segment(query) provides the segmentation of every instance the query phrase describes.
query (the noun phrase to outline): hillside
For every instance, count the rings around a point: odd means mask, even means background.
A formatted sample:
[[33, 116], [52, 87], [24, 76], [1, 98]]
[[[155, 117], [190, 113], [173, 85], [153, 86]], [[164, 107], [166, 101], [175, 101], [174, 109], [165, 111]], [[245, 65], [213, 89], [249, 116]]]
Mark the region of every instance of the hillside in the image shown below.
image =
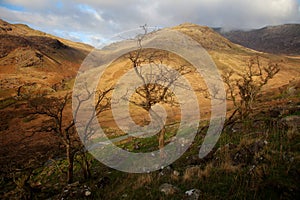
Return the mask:
[[[231, 70], [237, 73], [244, 73], [252, 57], [258, 57], [262, 67], [277, 63], [281, 71], [263, 87], [259, 97], [251, 109], [252, 113], [245, 121], [238, 120], [224, 127], [221, 137], [213, 150], [203, 159], [199, 159], [199, 149], [207, 132], [211, 108], [209, 98], [205, 97], [201, 90], [204, 83], [202, 77], [192, 73], [185, 76], [196, 92], [201, 114], [197, 133], [193, 143], [181, 157], [173, 163], [154, 172], [139, 174], [126, 173], [109, 168], [94, 158], [82, 148], [75, 130], [67, 126], [72, 123], [72, 102], [63, 96], [71, 91], [78, 68], [91, 50], [91, 46], [66, 40], [32, 29], [25, 25], [8, 23], [0, 20], [0, 175], [0, 199], [7, 199], [260, 199], [297, 199], [300, 193], [299, 183], [299, 124], [300, 58], [296, 56], [278, 55], [281, 49], [274, 54], [262, 52], [234, 43], [209, 27], [186, 23], [170, 28], [188, 35], [204, 47], [215, 63], [220, 73]], [[158, 149], [156, 136], [145, 138], [125, 137], [122, 141], [121, 131], [113, 120], [111, 110], [104, 110], [97, 119], [107, 136], [115, 139], [114, 143], [124, 150], [137, 153], [150, 152]], [[132, 69], [132, 62], [124, 55], [115, 60], [106, 70], [98, 84], [104, 88], [117, 83], [122, 75]], [[178, 128], [181, 114], [176, 101], [172, 106], [164, 105], [168, 114], [165, 137], [166, 144], [171, 143]], [[162, 51], [159, 58], [164, 58], [169, 66], [189, 66], [185, 59], [173, 53]], [[65, 149], [74, 144], [74, 180], [67, 184], [67, 172], [69, 167]], [[148, 123], [148, 113], [142, 112], [135, 106], [130, 104], [130, 115], [136, 123]], [[57, 130], [71, 133], [71, 145], [55, 134]], [[48, 94], [29, 101], [24, 94], [35, 97], [34, 92]], [[234, 109], [232, 101], [227, 101], [228, 116]], [[84, 74], [95, 74], [98, 68], [94, 67]], [[145, 55], [154, 55], [153, 49], [145, 49]], [[33, 109], [42, 106], [42, 111], [38, 113]], [[84, 173], [89, 166], [90, 175]], [[185, 93], [181, 95], [190, 100]], [[103, 138], [96, 138], [101, 143]], [[189, 127], [183, 131], [190, 132]], [[62, 105], [66, 105], [61, 113]], [[182, 140], [182, 148], [186, 141]], [[50, 115], [44, 115], [49, 110]], [[91, 129], [91, 135], [96, 130]]]
[[22, 85], [33, 84], [40, 88], [51, 90], [54, 85], [59, 83], [66, 78], [74, 77], [80, 64], [92, 48], [91, 46], [66, 40], [38, 31], [32, 29], [25, 25], [19, 24], [10, 24], [0, 19], [0, 69], [1, 85], [0, 83], [1, 98], [16, 94], [16, 89]]
[[[2, 20], [0, 22], [0, 56], [1, 98], [5, 98], [16, 94], [17, 89], [21, 86], [26, 85], [34, 85], [35, 88], [41, 88], [48, 91], [53, 91], [58, 85], [65, 84], [74, 78], [81, 63], [88, 53], [92, 50], [91, 46], [63, 39], [32, 29], [25, 25], [19, 24], [10, 24]], [[277, 81], [272, 82], [277, 86], [271, 84], [270, 87], [280, 87], [299, 77], [298, 59], [261, 53], [234, 43], [227, 39], [210, 28], [188, 23], [185, 23], [171, 28], [177, 30], [191, 37], [202, 45], [208, 52], [220, 70], [231, 69], [235, 71], [242, 71], [248, 59], [258, 54], [264, 63], [268, 63], [269, 61], [280, 63], [282, 68]], [[117, 68], [113, 73], [113, 77], [120, 72]]]
[[[248, 63], [250, 58], [254, 56], [259, 56], [262, 63], [266, 65], [271, 62], [279, 64], [281, 69], [279, 73], [265, 88], [266, 90], [279, 88], [292, 82], [299, 82], [300, 72], [299, 68], [300, 64], [300, 58], [296, 56], [292, 57], [291, 56], [279, 55], [280, 50], [275, 54], [261, 52], [251, 48], [247, 46], [243, 46], [235, 43], [224, 37], [218, 32], [211, 28], [188, 23], [186, 23], [172, 28], [182, 32], [188, 35], [198, 42], [206, 49], [217, 66], [221, 73], [225, 70], [229, 70], [230, 69], [234, 71], [243, 72]], [[290, 52], [295, 51], [295, 49], [287, 45], [287, 48]], [[284, 39], [285, 35], [278, 33], [278, 38]], [[296, 36], [298, 38], [300, 34]]]
[[222, 29], [214, 29], [222, 35], [231, 41], [249, 48], [264, 52], [272, 53], [277, 54], [281, 54], [300, 55], [300, 24], [286, 24], [284, 25], [274, 26], [270, 26], [259, 29], [250, 30], [248, 31], [239, 30], [235, 30], [227, 32], [222, 31]]
[[172, 29], [179, 31], [191, 37], [196, 41], [200, 43], [206, 50], [229, 50], [233, 49], [242, 48], [237, 45], [234, 44], [225, 38], [218, 34], [210, 28], [209, 27], [201, 26], [194, 24], [189, 23], [185, 23], [174, 27], [172, 27]]

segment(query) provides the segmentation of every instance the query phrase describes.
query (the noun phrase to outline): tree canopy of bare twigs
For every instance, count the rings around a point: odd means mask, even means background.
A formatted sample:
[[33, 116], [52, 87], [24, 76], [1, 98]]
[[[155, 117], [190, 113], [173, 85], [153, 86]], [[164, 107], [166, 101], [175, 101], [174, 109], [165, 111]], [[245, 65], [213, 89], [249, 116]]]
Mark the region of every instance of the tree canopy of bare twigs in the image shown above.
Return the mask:
[[278, 64], [270, 62], [265, 66], [262, 65], [258, 56], [255, 56], [250, 59], [246, 66], [245, 71], [241, 73], [239, 72], [234, 72], [233, 70], [227, 71], [222, 76], [223, 80], [227, 87], [227, 99], [233, 102], [234, 108], [235, 109], [229, 119], [228, 123], [231, 123], [239, 118], [243, 120], [249, 116], [252, 112], [257, 99], [262, 89], [269, 81], [271, 79], [278, 73], [280, 69]]
[[[167, 104], [172, 106], [178, 104], [174, 95], [173, 91], [175, 87], [186, 87], [177, 81], [182, 76], [192, 73], [195, 71], [188, 63], [184, 64], [179, 64], [172, 61], [167, 52], [150, 49], [143, 49], [143, 40], [147, 35], [147, 29], [146, 25], [142, 27], [145, 34], [140, 34], [137, 38], [137, 42], [138, 48], [136, 51], [130, 52], [127, 56], [137, 76], [141, 81], [142, 85], [135, 90], [134, 98], [127, 99], [129, 102], [147, 111], [150, 115], [152, 119], [156, 121], [162, 129], [158, 134], [159, 149], [164, 148], [165, 126], [161, 124], [163, 123], [163, 119], [153, 110], [153, 106], [160, 103]], [[168, 63], [172, 63], [172, 69], [165, 66]]]
[[[91, 92], [86, 89], [86, 96], [77, 96], [73, 99], [77, 100], [75, 109], [73, 112], [73, 117], [68, 109], [70, 105], [71, 93], [68, 93], [62, 97], [54, 97], [40, 96], [33, 98], [29, 99], [29, 104], [32, 110], [32, 114], [40, 115], [44, 116], [49, 119], [43, 126], [47, 126], [48, 128], [43, 128], [43, 130], [54, 133], [60, 140], [64, 146], [66, 151], [66, 155], [68, 164], [67, 177], [67, 182], [69, 183], [73, 182], [73, 178], [74, 158], [76, 153], [80, 153], [83, 158], [82, 166], [85, 178], [91, 177], [89, 165], [86, 155], [86, 151], [84, 147], [82, 142], [77, 134], [76, 130], [75, 125], [79, 127], [77, 119], [78, 113], [79, 108], [83, 105], [84, 102], [90, 99], [95, 96], [95, 107], [94, 111], [91, 115], [87, 116], [88, 121], [91, 122], [102, 112], [106, 110], [110, 109], [110, 99], [107, 94], [114, 89], [109, 87], [109, 89], [102, 91]], [[91, 130], [91, 123], [84, 123], [84, 137], [88, 138], [93, 134], [93, 130]]]

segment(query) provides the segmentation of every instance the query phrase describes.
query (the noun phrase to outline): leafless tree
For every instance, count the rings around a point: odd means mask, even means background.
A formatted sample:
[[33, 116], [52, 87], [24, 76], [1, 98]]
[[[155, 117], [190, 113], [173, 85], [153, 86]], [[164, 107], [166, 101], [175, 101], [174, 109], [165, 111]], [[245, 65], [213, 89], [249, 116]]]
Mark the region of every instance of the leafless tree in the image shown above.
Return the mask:
[[227, 124], [231, 124], [239, 119], [244, 120], [253, 112], [253, 108], [260, 93], [262, 89], [268, 82], [271, 79], [278, 73], [280, 69], [278, 64], [269, 62], [267, 66], [262, 66], [262, 65], [258, 56], [255, 56], [250, 59], [246, 67], [244, 72], [240, 73], [241, 72], [234, 72], [233, 70], [227, 71], [222, 76], [223, 80], [227, 87], [227, 98], [232, 101], [234, 106], [234, 110], [227, 123]]
[[[167, 52], [160, 51], [152, 49], [144, 49], [142, 44], [143, 40], [147, 35], [147, 25], [142, 26], [144, 33], [137, 36], [137, 42], [138, 48], [136, 51], [130, 52], [127, 56], [135, 72], [135, 73], [142, 83], [142, 85], [136, 89], [135, 93], [133, 98], [126, 99], [131, 103], [143, 109], [149, 113], [152, 119], [156, 120], [156, 121], [162, 128], [157, 135], [158, 137], [158, 146], [160, 150], [164, 147], [165, 143], [165, 132], [166, 132], [164, 123], [159, 114], [152, 109], [154, 105], [161, 103], [166, 104], [173, 106], [178, 104], [174, 95], [173, 91], [175, 87], [186, 87], [178, 82], [178, 80], [180, 77], [195, 71], [188, 63], [183, 64], [179, 64], [172, 60]], [[172, 70], [163, 66], [168, 63], [172, 63]], [[163, 156], [163, 152], [161, 150], [161, 155]], [[144, 70], [146, 66], [147, 70]]]
[[[85, 87], [84, 91], [85, 91], [86, 95], [83, 96], [79, 95], [75, 96], [76, 102], [75, 110], [73, 112], [73, 122], [77, 125], [75, 126], [79, 127], [83, 129], [83, 131], [81, 134], [81, 139], [84, 145], [91, 137], [92, 137], [95, 131], [93, 128], [92, 123], [97, 116], [101, 113], [111, 108], [111, 97], [110, 99], [109, 94], [113, 89], [113, 87], [111, 87], [102, 91], [103, 90], [97, 90], [95, 93], [91, 92]], [[84, 103], [84, 102], [89, 100], [95, 95], [96, 99], [95, 100], [95, 107], [92, 112], [86, 119], [87, 119], [86, 123], [82, 123], [77, 120], [78, 114], [78, 112], [80, 108]], [[81, 157], [81, 165], [83, 172], [85, 178], [91, 178], [90, 165], [87, 155], [87, 149], [82, 146], [80, 149], [79, 153]]]
[[[68, 165], [67, 176], [67, 182], [69, 183], [73, 182], [74, 160], [76, 154], [79, 153], [80, 156], [82, 156], [82, 161], [81, 165], [84, 173], [85, 178], [89, 178], [91, 176], [89, 163], [87, 158], [86, 151], [78, 135], [77, 135], [75, 126], [79, 109], [83, 103], [94, 96], [92, 92], [87, 91], [88, 95], [85, 95], [85, 97], [76, 96], [76, 107], [74, 111], [73, 118], [68, 111], [70, 105], [71, 95], [72, 94], [68, 93], [62, 97], [47, 97], [45, 96], [33, 98], [29, 100], [29, 104], [32, 109], [32, 114], [46, 116], [49, 120], [42, 126], [47, 127], [42, 129], [54, 133], [61, 141], [65, 148], [66, 157]], [[95, 97], [95, 111], [89, 116], [87, 116], [90, 122], [95, 118], [102, 112], [110, 108], [108, 93], [113, 89], [111, 88], [104, 91], [97, 91]], [[93, 131], [89, 129], [90, 124], [85, 124], [85, 133], [84, 137], [90, 137]]]

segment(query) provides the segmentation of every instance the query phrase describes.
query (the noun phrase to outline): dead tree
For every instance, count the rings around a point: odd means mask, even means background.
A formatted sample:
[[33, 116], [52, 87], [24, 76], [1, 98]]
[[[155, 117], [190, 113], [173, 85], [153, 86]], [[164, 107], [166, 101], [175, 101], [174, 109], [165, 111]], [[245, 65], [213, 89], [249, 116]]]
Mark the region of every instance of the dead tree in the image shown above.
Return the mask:
[[[81, 139], [84, 145], [85, 144], [86, 144], [88, 140], [92, 137], [95, 131], [93, 128], [92, 123], [97, 116], [101, 113], [110, 109], [111, 107], [111, 98], [109, 94], [113, 89], [113, 87], [103, 90], [99, 90], [95, 92], [90, 92], [85, 86], [84, 90], [86, 94], [87, 95], [79, 95], [75, 96], [76, 102], [75, 110], [73, 110], [73, 121], [77, 128], [82, 128]], [[86, 119], [87, 119], [86, 123], [81, 123], [81, 122], [77, 120], [79, 110], [84, 103], [85, 102], [89, 100], [94, 96], [95, 96], [95, 106], [92, 112], [88, 115]], [[83, 170], [83, 174], [86, 179], [91, 177], [90, 166], [90, 164], [87, 156], [87, 152], [86, 148], [82, 146], [78, 152], [81, 158], [81, 162], [80, 162], [82, 170]]]
[[[60, 140], [65, 148], [66, 157], [68, 165], [67, 174], [67, 182], [69, 183], [73, 182], [74, 160], [77, 153], [82, 157], [82, 162], [81, 164], [85, 179], [91, 176], [89, 163], [87, 158], [86, 151], [79, 137], [76, 132], [75, 124], [77, 123], [77, 117], [78, 111], [84, 102], [93, 97], [93, 92], [88, 92], [88, 95], [83, 98], [79, 96], [76, 97], [77, 102], [75, 111], [73, 111], [73, 117], [71, 116], [71, 112], [66, 111], [69, 105], [70, 107], [71, 94], [69, 93], [62, 97], [39, 97], [33, 98], [29, 100], [29, 104], [32, 109], [32, 114], [42, 115], [48, 118], [47, 124], [43, 125], [48, 127], [42, 129], [54, 133]], [[113, 89], [111, 88], [104, 91], [97, 91], [95, 102], [96, 100], [95, 112], [90, 116], [88, 116], [90, 122], [102, 112], [110, 108], [108, 93]], [[89, 129], [90, 124], [85, 124], [85, 136], [90, 137], [93, 131]]]
[[[158, 137], [158, 146], [160, 150], [164, 147], [165, 143], [165, 132], [166, 132], [164, 123], [159, 114], [152, 109], [154, 105], [161, 103], [173, 106], [178, 104], [174, 95], [173, 91], [175, 87], [186, 87], [178, 82], [178, 80], [180, 77], [195, 71], [188, 63], [183, 64], [179, 64], [172, 60], [167, 52], [159, 51], [151, 49], [144, 49], [142, 44], [143, 40], [147, 35], [147, 29], [146, 25], [142, 27], [145, 33], [138, 35], [137, 40], [138, 49], [136, 51], [130, 52], [127, 56], [138, 78], [143, 84], [135, 90], [134, 98], [126, 99], [131, 103], [143, 109], [149, 113], [152, 119], [154, 119], [162, 128], [157, 135]], [[165, 63], [172, 63], [172, 70], [165, 67], [164, 66]], [[149, 69], [145, 70], [145, 67]]]
[[222, 75], [223, 80], [227, 87], [227, 99], [233, 102], [234, 110], [232, 114], [227, 122], [227, 125], [233, 123], [239, 119], [244, 120], [253, 112], [253, 108], [260, 93], [262, 89], [268, 82], [271, 79], [278, 73], [280, 69], [278, 64], [269, 62], [267, 66], [262, 66], [258, 56], [251, 58], [246, 67], [244, 72], [227, 71]]
[[73, 182], [74, 155], [79, 150], [77, 149], [75, 143], [79, 144], [79, 140], [76, 136], [74, 126], [74, 121], [70, 119], [66, 120], [65, 112], [68, 101], [70, 98], [70, 94], [66, 94], [63, 98], [57, 97], [37, 97], [29, 100], [29, 106], [33, 109], [32, 113], [45, 116], [51, 120], [45, 125], [48, 127], [47, 130], [48, 132], [52, 132], [60, 138], [60, 142], [62, 142], [65, 148], [66, 153], [66, 157], [68, 165], [67, 176], [67, 182], [69, 183]]

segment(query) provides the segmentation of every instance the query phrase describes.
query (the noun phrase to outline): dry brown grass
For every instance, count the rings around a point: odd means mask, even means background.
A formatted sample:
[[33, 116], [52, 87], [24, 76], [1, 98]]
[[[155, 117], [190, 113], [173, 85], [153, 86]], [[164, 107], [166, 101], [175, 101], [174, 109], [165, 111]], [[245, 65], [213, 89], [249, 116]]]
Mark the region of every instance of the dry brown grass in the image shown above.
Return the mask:
[[180, 172], [179, 174], [175, 174], [173, 173], [175, 172], [171, 173], [170, 177], [172, 181], [176, 181], [176, 182], [180, 180], [181, 179]]
[[231, 161], [227, 162], [222, 162], [220, 166], [220, 169], [228, 173], [236, 172], [239, 168], [240, 167], [232, 165]]
[[209, 177], [211, 172], [213, 168], [213, 165], [214, 164], [210, 163], [206, 165], [205, 169], [200, 171], [198, 175], [200, 179], [201, 178], [205, 178]]
[[201, 169], [199, 166], [195, 166], [193, 167], [187, 168], [184, 173], [183, 178], [184, 181], [188, 181], [196, 177], [198, 177], [199, 173], [200, 175]]
[[141, 174], [143, 175], [139, 175], [137, 179], [134, 183], [132, 187], [133, 189], [137, 189], [149, 184], [152, 183], [153, 179], [152, 175], [150, 174]]
[[200, 179], [209, 177], [210, 174], [212, 169], [213, 169], [213, 165], [214, 164], [210, 163], [206, 165], [206, 166], [203, 171], [199, 166], [197, 166], [191, 167], [186, 169], [183, 176], [183, 180], [185, 181], [189, 181], [196, 178], [196, 179]]

